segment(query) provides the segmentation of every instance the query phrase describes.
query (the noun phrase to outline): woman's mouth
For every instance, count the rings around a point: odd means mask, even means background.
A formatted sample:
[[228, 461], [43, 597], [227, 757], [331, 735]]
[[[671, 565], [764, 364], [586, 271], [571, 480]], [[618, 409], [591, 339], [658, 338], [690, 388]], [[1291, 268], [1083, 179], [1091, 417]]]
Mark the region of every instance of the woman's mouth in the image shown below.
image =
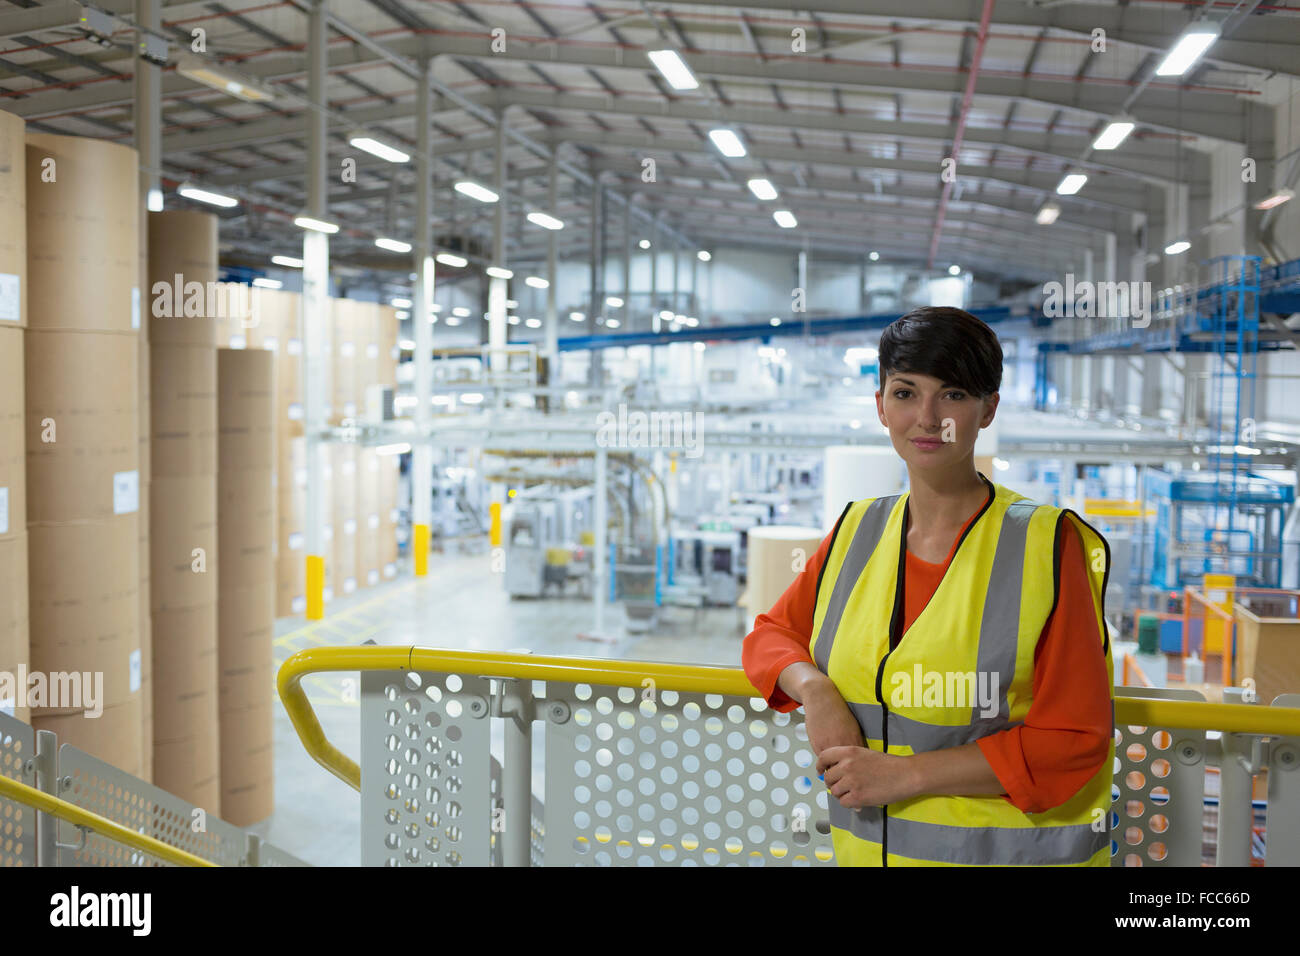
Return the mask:
[[932, 451], [942, 447], [945, 443], [938, 437], [932, 438], [914, 438], [909, 440], [919, 449], [927, 451]]

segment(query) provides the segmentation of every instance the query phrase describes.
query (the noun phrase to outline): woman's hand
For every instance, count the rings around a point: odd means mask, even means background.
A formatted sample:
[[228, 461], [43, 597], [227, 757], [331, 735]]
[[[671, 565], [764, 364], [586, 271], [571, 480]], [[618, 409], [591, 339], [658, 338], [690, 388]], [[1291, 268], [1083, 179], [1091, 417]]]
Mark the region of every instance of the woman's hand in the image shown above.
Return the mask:
[[850, 809], [888, 804], [917, 795], [918, 791], [909, 757], [882, 753], [859, 745], [851, 746], [834, 746], [818, 753], [817, 772], [823, 777], [832, 797], [837, 798], [843, 807]]
[[809, 681], [804, 690], [803, 704], [805, 712], [805, 726], [813, 753], [820, 756], [826, 749], [844, 746], [861, 747], [864, 742], [860, 725], [833, 683], [823, 676], [821, 680]]

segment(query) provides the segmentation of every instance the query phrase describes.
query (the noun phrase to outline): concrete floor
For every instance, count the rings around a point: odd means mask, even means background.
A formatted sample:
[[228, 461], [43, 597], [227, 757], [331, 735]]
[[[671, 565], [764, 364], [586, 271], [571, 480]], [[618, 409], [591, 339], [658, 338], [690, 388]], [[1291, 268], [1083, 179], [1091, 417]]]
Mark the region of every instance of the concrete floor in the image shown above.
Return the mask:
[[[580, 638], [594, 630], [594, 604], [578, 597], [509, 600], [500, 574], [491, 572], [488, 555], [431, 554], [428, 578], [416, 580], [405, 569], [396, 580], [332, 601], [320, 623], [291, 618], [278, 620], [274, 647], [277, 666], [296, 651], [318, 646], [356, 645], [369, 641], [383, 645], [419, 645], [451, 649], [526, 650], [539, 654], [739, 666], [741, 642], [753, 624], [740, 608], [662, 609], [658, 626], [647, 634], [627, 634], [621, 607], [606, 607], [604, 635], [609, 643]], [[275, 712], [275, 811], [269, 819], [246, 829], [315, 866], [357, 866], [360, 860], [359, 795], [308, 756], [277, 697]], [[359, 682], [354, 674], [308, 677], [303, 681], [329, 740], [343, 752], [359, 759]], [[544, 782], [541, 752], [534, 752], [534, 792], [540, 795]], [[494, 733], [492, 752], [500, 759], [503, 741]]]

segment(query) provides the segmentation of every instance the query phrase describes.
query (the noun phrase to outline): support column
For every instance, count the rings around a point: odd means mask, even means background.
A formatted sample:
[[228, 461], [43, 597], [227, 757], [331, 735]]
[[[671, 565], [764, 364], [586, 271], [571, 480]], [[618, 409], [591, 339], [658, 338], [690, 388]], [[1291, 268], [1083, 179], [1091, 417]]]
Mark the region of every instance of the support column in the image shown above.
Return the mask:
[[434, 455], [430, 442], [432, 386], [432, 305], [434, 296], [435, 272], [431, 235], [433, 208], [431, 113], [432, 109], [432, 58], [426, 58], [421, 62], [422, 76], [418, 87], [414, 116], [417, 136], [416, 175], [416, 208], [412, 242], [415, 285], [413, 290], [414, 392], [417, 404], [414, 418], [417, 435], [413, 447], [411, 478], [412, 551], [414, 575], [426, 576], [431, 526]]
[[[140, 173], [140, 196], [145, 199], [148, 211], [160, 211], [164, 208], [160, 181], [161, 103], [160, 67], [144, 59], [138, 52], [135, 61], [134, 83], [135, 103], [134, 128], [135, 147], [139, 155]], [[159, 0], [135, 0], [135, 16], [137, 25], [143, 29], [158, 31], [160, 27]], [[138, 42], [143, 43], [144, 33], [137, 33]], [[148, 229], [141, 228], [142, 236]]]
[[676, 314], [680, 314], [680, 291], [679, 244], [677, 238], [671, 239], [672, 257], [672, 311]]
[[[650, 264], [650, 293], [651, 325], [653, 332], [657, 333], [661, 331], [660, 305], [658, 276], [659, 242], [659, 215], [656, 211], [652, 225], [650, 238], [651, 246], [649, 250]], [[651, 380], [657, 385], [657, 363], [656, 359], [659, 346], [652, 343], [650, 347], [650, 368]]]
[[625, 195], [624, 218], [624, 247], [622, 281], [622, 297], [624, 301], [622, 326], [625, 331], [630, 331], [632, 311], [631, 284], [632, 230], [633, 197], [630, 192]]
[[698, 272], [699, 260], [697, 252], [687, 251], [690, 257], [691, 269], [691, 312], [698, 318], [701, 312], [700, 303], [698, 277]]
[[600, 637], [604, 631], [604, 615], [609, 583], [607, 579], [608, 559], [607, 473], [608, 455], [606, 447], [598, 442], [595, 455], [594, 498], [593, 504], [594, 520], [593, 586], [594, 622], [595, 636]]
[[[597, 330], [596, 320], [603, 305], [603, 239], [604, 200], [601, 174], [594, 176], [592, 200], [591, 221], [590, 303], [586, 323], [588, 334], [593, 336]], [[602, 377], [601, 352], [592, 348], [588, 353], [589, 358], [588, 381], [589, 387], [595, 388], [600, 385]], [[604, 560], [603, 555], [597, 554], [597, 560]]]
[[[558, 273], [558, 238], [556, 230], [548, 230], [547, 247], [547, 280], [549, 284], [546, 293], [546, 352], [548, 359], [548, 385], [553, 386], [560, 380], [559, 369], [557, 297]], [[548, 214], [558, 219], [558, 147], [552, 152], [548, 181]], [[549, 400], [546, 408], [552, 408]]]
[[[328, 446], [320, 437], [328, 421], [327, 405], [330, 397], [331, 313], [329, 298], [329, 243], [327, 234], [308, 229], [303, 236], [303, 293], [301, 299], [301, 337], [303, 345], [303, 399], [307, 471], [306, 506], [307, 618], [322, 619], [325, 564], [324, 528], [329, 522], [329, 507], [321, 486]], [[319, 219], [327, 218], [326, 161], [327, 157], [326, 70], [328, 33], [326, 0], [315, 0], [310, 13], [307, 44], [309, 100], [314, 108], [307, 111], [308, 139], [307, 214]]]
[[[505, 151], [506, 145], [506, 117], [503, 109], [497, 115], [498, 122], [495, 133], [494, 166], [494, 188], [498, 195], [498, 200], [494, 207], [492, 265], [501, 268], [506, 268], [505, 235], [506, 213], [507, 208]], [[507, 329], [506, 302], [508, 295], [507, 279], [489, 276], [488, 312], [489, 316], [489, 345], [491, 349], [489, 367], [493, 373], [499, 373], [505, 366], [504, 348], [507, 343]], [[504, 393], [497, 387], [497, 409], [502, 409], [504, 404]]]

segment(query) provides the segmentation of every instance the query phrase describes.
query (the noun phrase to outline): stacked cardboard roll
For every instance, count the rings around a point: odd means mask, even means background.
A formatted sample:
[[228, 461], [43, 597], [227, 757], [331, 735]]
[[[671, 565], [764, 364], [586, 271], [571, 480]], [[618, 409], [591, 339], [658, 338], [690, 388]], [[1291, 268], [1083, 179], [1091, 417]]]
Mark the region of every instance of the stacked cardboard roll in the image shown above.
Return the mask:
[[332, 479], [331, 525], [333, 532], [332, 551], [327, 551], [326, 581], [334, 596], [350, 594], [358, 589], [359, 539], [357, 445], [349, 443], [333, 443], [328, 446]]
[[397, 572], [398, 544], [397, 536], [400, 517], [398, 505], [400, 468], [400, 459], [395, 455], [384, 455], [379, 457], [379, 476], [380, 560], [382, 575], [385, 579], [395, 578]]
[[275, 415], [277, 444], [275, 478], [277, 499], [276, 616], [301, 615], [305, 609], [305, 510], [306, 458], [302, 400], [302, 353], [299, 312], [301, 299], [297, 294], [278, 293], [263, 298], [260, 319], [262, 325], [276, 328], [276, 392]]
[[149, 214], [149, 271], [152, 319], [150, 333], [152, 458], [150, 531], [154, 717], [154, 783], [196, 805], [217, 813], [220, 801], [218, 735], [217, 593], [218, 589], [216, 316], [217, 256], [217, 219], [211, 214], [186, 211], [171, 211]]
[[333, 323], [331, 341], [331, 388], [330, 409], [327, 416], [329, 421], [336, 424], [346, 419], [355, 419], [361, 406], [358, 394], [360, 381], [357, 357], [357, 334], [365, 319], [366, 312], [374, 306], [347, 299], [331, 299], [330, 303]]
[[32, 670], [48, 675], [80, 673], [81, 695], [58, 696], [31, 710], [33, 727], [54, 731], [61, 738], [134, 775], [142, 770], [142, 731], [139, 609], [138, 212], [137, 155], [134, 150], [99, 140], [30, 133], [26, 138], [28, 274], [28, 327], [25, 337], [28, 555]]
[[380, 459], [390, 456], [377, 454], [373, 448], [358, 448], [358, 521], [360, 526], [358, 532], [358, 579], [360, 586], [371, 587], [379, 583], [383, 577], [382, 534], [380, 513], [381, 503]]
[[[25, 499], [26, 469], [24, 421], [25, 390], [23, 368], [27, 281], [25, 146], [25, 124], [21, 118], [0, 111], [0, 675], [17, 675], [29, 665], [26, 511]], [[0, 711], [25, 721], [29, 719], [24, 690], [15, 686], [10, 694], [0, 688]]]
[[247, 825], [269, 816], [273, 809], [272, 720], [273, 686], [272, 641], [275, 611], [274, 546], [275, 521], [272, 473], [275, 459], [273, 357], [267, 350], [218, 350], [219, 426], [218, 475], [218, 545], [220, 557], [218, 622], [221, 808], [223, 818], [238, 825]]

